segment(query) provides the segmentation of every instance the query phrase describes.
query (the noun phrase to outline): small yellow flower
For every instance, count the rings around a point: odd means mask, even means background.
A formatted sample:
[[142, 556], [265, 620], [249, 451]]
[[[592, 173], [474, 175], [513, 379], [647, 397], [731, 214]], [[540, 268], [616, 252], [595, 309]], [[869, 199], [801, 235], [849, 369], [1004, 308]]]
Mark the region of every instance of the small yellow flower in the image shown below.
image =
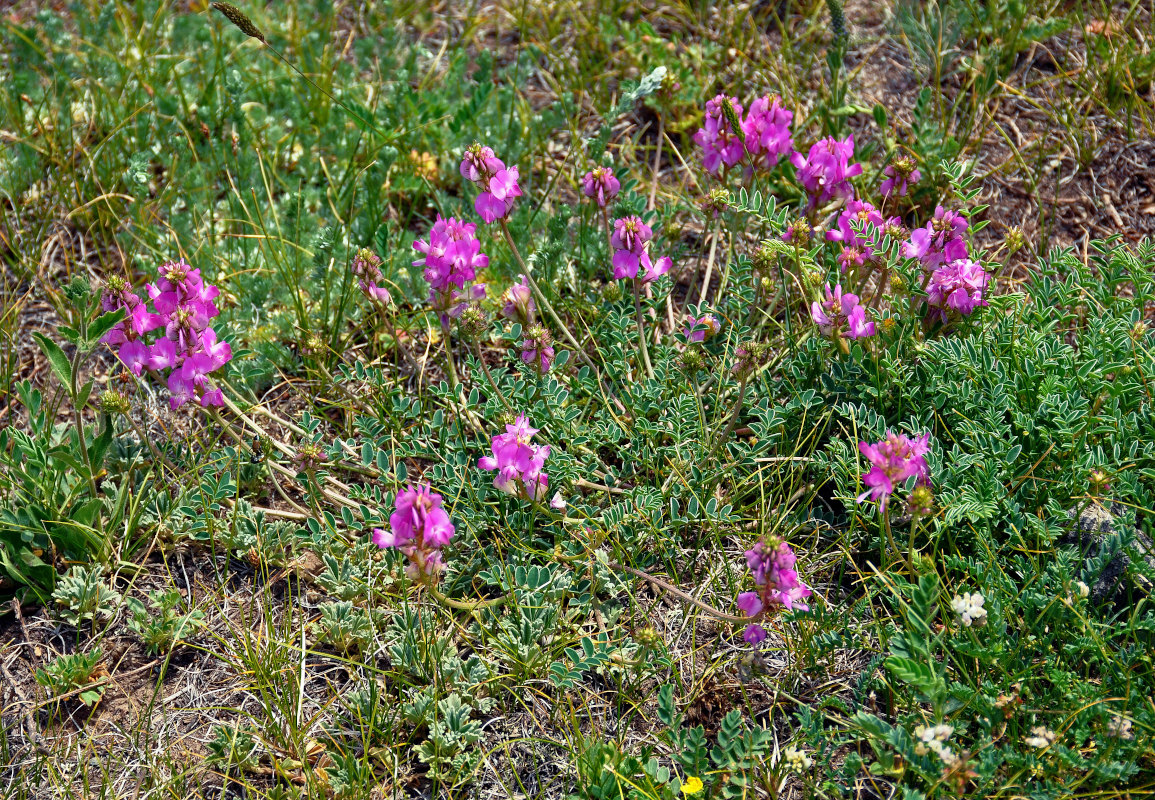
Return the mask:
[[699, 793], [703, 788], [703, 783], [701, 779], [695, 776], [690, 776], [682, 783], [681, 792], [686, 795], [693, 795]]

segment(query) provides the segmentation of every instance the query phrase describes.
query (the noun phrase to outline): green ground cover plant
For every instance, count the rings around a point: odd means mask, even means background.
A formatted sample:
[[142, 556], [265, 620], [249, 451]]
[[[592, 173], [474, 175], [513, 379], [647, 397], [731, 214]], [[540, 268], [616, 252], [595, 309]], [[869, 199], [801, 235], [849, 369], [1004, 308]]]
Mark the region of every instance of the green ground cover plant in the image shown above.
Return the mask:
[[1153, 20], [1144, 4], [971, 2], [868, 4], [798, 1], [746, 4], [579, 2], [456, 5], [303, 3], [17, 3], [0, 28], [9, 78], [0, 101], [0, 587], [8, 614], [0, 619], [0, 784], [8, 796], [716, 798], [1141, 796], [1155, 788], [1155, 408], [1155, 247], [1150, 192]]

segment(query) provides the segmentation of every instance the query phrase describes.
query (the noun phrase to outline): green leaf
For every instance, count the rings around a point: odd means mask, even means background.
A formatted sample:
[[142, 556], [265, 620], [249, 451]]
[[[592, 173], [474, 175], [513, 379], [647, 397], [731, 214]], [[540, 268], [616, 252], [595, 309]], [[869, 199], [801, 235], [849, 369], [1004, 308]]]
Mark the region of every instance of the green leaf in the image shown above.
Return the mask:
[[53, 341], [39, 332], [33, 332], [33, 336], [48, 359], [59, 380], [63, 383], [67, 391], [71, 394], [72, 376], [72, 366], [62, 349]]
[[110, 330], [123, 319], [124, 313], [124, 309], [116, 309], [116, 310], [105, 313], [96, 319], [89, 327], [87, 334], [87, 338], [85, 349], [90, 349]]

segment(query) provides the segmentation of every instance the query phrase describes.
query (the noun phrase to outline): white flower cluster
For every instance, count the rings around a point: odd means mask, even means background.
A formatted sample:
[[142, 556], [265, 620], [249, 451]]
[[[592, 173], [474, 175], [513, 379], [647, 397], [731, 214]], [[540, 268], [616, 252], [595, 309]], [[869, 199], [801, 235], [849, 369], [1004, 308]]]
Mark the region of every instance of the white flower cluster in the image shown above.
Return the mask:
[[782, 760], [787, 771], [800, 775], [805, 773], [809, 768], [813, 766], [813, 761], [807, 754], [800, 750], [793, 747], [787, 747], [782, 754]]
[[1122, 740], [1130, 740], [1134, 738], [1134, 734], [1132, 730], [1132, 723], [1130, 719], [1116, 715], [1107, 723], [1106, 730], [1107, 735], [1118, 738]]
[[941, 724], [933, 726], [918, 726], [913, 733], [918, 742], [915, 749], [917, 754], [923, 755], [933, 751], [947, 767], [952, 767], [959, 761], [958, 756], [944, 743], [952, 734], [954, 729], [950, 726]]
[[1048, 747], [1056, 741], [1056, 734], [1043, 726], [1035, 726], [1031, 728], [1031, 735], [1024, 739], [1024, 743], [1033, 747], [1041, 749]]
[[987, 612], [984, 607], [985, 597], [979, 592], [965, 593], [961, 596], [955, 595], [951, 602], [952, 609], [959, 615], [963, 625], [967, 627], [981, 627], [985, 625], [987, 620]]

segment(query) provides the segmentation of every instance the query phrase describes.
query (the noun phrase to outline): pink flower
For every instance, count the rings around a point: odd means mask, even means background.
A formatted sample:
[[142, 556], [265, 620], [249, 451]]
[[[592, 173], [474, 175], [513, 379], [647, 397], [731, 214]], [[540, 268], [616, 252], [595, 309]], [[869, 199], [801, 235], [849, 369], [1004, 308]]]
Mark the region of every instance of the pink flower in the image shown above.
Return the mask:
[[751, 645], [755, 645], [760, 643], [767, 638], [767, 633], [764, 628], [757, 624], [750, 624], [745, 630], [743, 636], [744, 640]]
[[794, 113], [782, 107], [780, 97], [768, 95], [754, 100], [741, 126], [745, 139], [745, 147], [757, 163], [760, 158], [766, 168], [774, 166], [781, 156], [791, 153], [793, 146], [790, 129]]
[[505, 168], [504, 163], [496, 157], [493, 149], [475, 142], [465, 153], [460, 167], [460, 171], [463, 177], [472, 182], [486, 184], [489, 178]]
[[937, 205], [934, 217], [925, 227], [916, 229], [911, 232], [910, 241], [903, 245], [903, 256], [919, 259], [925, 268], [932, 269], [944, 263], [967, 258], [968, 253], [964, 235], [970, 225], [964, 216]]
[[745, 592], [738, 595], [737, 604], [742, 612], [747, 616], [752, 617], [756, 616], [763, 610], [763, 604], [757, 592]]
[[183, 356], [177, 352], [176, 345], [171, 339], [161, 338], [155, 341], [149, 349], [148, 364], [150, 369], [158, 371], [175, 368], [183, 361]]
[[[715, 315], [708, 314], [696, 319], [691, 316], [687, 325], [682, 331], [688, 342], [697, 343], [703, 342], [720, 332], [721, 324]], [[698, 330], [695, 328], [703, 328]]]
[[487, 224], [506, 217], [512, 210], [516, 198], [521, 196], [522, 192], [518, 184], [519, 175], [518, 168], [515, 166], [508, 169], [499, 170], [489, 181], [489, 191], [481, 193], [475, 201], [475, 210]]
[[139, 340], [130, 340], [121, 344], [117, 354], [121, 361], [129, 371], [138, 376], [147, 365], [149, 354], [149, 347]]
[[642, 283], [650, 283], [668, 272], [672, 267], [672, 259], [665, 257], [659, 258], [656, 262], [652, 261], [646, 249], [646, 245], [652, 238], [652, 229], [636, 215], [615, 220], [613, 233], [611, 235], [611, 244], [615, 251], [612, 262], [613, 266], [613, 276], [615, 280], [641, 278]]
[[652, 229], [637, 216], [631, 216], [623, 218], [616, 219], [614, 223], [614, 230], [611, 235], [611, 245], [614, 249], [627, 251], [639, 254], [644, 251], [644, 246], [653, 237]]
[[540, 477], [543, 473], [544, 463], [550, 452], [549, 445], [534, 445], [531, 440], [538, 431], [532, 428], [524, 415], [519, 415], [513, 425], [507, 425], [505, 434], [494, 435], [491, 445], [492, 455], [483, 457], [477, 462], [480, 469], [498, 472], [493, 485], [504, 493], [536, 500], [542, 485]]
[[[120, 345], [118, 355], [129, 371], [139, 376], [145, 368], [158, 372], [168, 370], [167, 383], [170, 390], [170, 404], [174, 409], [197, 398], [203, 406], [223, 405], [223, 393], [210, 382], [207, 374], [223, 367], [232, 357], [230, 344], [220, 341], [208, 322], [220, 312], [213, 301], [219, 294], [217, 287], [204, 283], [199, 270], [181, 260], [162, 264], [158, 269], [158, 281], [145, 287], [156, 313], [148, 311], [147, 303], [134, 294], [126, 281], [112, 277], [101, 299], [103, 308], [125, 308], [126, 320], [115, 327], [103, 339], [111, 345]], [[146, 334], [158, 328], [164, 328], [164, 334], [149, 344], [143, 339]]]
[[555, 351], [552, 345], [552, 338], [548, 330], [538, 324], [527, 329], [526, 336], [522, 343], [521, 360], [525, 363], [531, 365], [542, 374], [548, 372], [555, 356]]
[[447, 512], [442, 507], [442, 495], [432, 492], [428, 484], [410, 485], [405, 490], [397, 494], [394, 511], [389, 517], [389, 531], [378, 528], [373, 530], [371, 540], [380, 548], [397, 548], [410, 559], [406, 572], [413, 579], [432, 577], [438, 574], [444, 567], [440, 549], [449, 543], [456, 531]]
[[[883, 219], [877, 209], [868, 202], [852, 199], [838, 217], [836, 229], [828, 230], [825, 235], [827, 240], [843, 242], [844, 248], [839, 258], [844, 273], [850, 265], [859, 266], [875, 257], [874, 245], [875, 239], [875, 232], [869, 229], [871, 225], [876, 230], [882, 230], [884, 223]], [[855, 232], [853, 225], [866, 229], [860, 234]]]
[[871, 470], [862, 476], [863, 483], [869, 487], [867, 491], [858, 496], [857, 501], [861, 502], [869, 497], [879, 503], [881, 511], [885, 511], [889, 497], [898, 486], [913, 476], [929, 484], [929, 469], [924, 457], [929, 450], [929, 433], [912, 440], [904, 434], [895, 434], [888, 430], [884, 440], [870, 445], [864, 441], [859, 443], [859, 451], [871, 462]]
[[732, 166], [740, 161], [744, 157], [746, 148], [727, 120], [723, 108], [724, 104], [730, 104], [736, 116], [740, 116], [744, 107], [736, 100], [721, 93], [707, 102], [703, 126], [693, 136], [693, 141], [703, 148], [703, 166], [710, 174], [717, 174], [722, 165]]
[[791, 163], [796, 167], [798, 179], [810, 197], [810, 207], [813, 208], [835, 198], [848, 198], [854, 195], [848, 180], [862, 173], [862, 165], [849, 163], [854, 151], [853, 135], [849, 135], [842, 141], [829, 137], [812, 144], [807, 157], [796, 151], [791, 155]]
[[977, 307], [989, 305], [983, 296], [990, 276], [979, 263], [968, 259], [959, 259], [935, 270], [932, 274], [927, 288], [928, 303], [932, 308], [932, 314], [937, 314], [943, 322], [947, 321], [949, 313], [953, 311], [963, 316], [970, 315]]
[[[807, 604], [802, 601], [813, 592], [800, 580], [795, 568], [796, 556], [788, 544], [777, 536], [759, 541], [745, 553], [747, 564], [752, 573], [757, 591], [740, 593], [736, 603], [746, 616], [756, 618], [774, 606], [779, 605], [787, 609], [809, 610]], [[746, 630], [744, 638], [751, 644], [756, 644], [766, 637], [764, 629], [757, 625], [751, 625]]]
[[880, 186], [880, 194], [886, 197], [894, 193], [900, 196], [905, 196], [910, 185], [917, 184], [921, 178], [921, 173], [914, 165], [914, 161], [907, 157], [902, 157], [886, 167], [884, 171], [886, 178]]
[[875, 335], [876, 331], [876, 324], [872, 321], [867, 321], [864, 307], [860, 305], [855, 305], [847, 316], [847, 330], [845, 335], [849, 338], [853, 339], [870, 337]]
[[[875, 323], [866, 321], [865, 308], [859, 304], [859, 297], [849, 293], [843, 294], [841, 284], [836, 285], [832, 293], [830, 286], [826, 284], [825, 289], [826, 299], [822, 301], [813, 301], [811, 307], [812, 318], [822, 334], [827, 336], [844, 335], [848, 338], [860, 338], [875, 335]], [[848, 326], [846, 332], [841, 331], [844, 325]]]
[[613, 199], [620, 190], [620, 183], [608, 167], [598, 167], [586, 173], [583, 179], [583, 192], [587, 197], [595, 198], [598, 206], [604, 208], [609, 200]]
[[502, 296], [503, 303], [502, 314], [505, 318], [517, 319], [524, 324], [531, 322], [535, 313], [535, 303], [532, 296], [532, 292], [526, 276], [523, 274], [518, 276], [519, 282], [512, 285]]
[[672, 267], [672, 259], [666, 255], [660, 258], [655, 262], [651, 262], [649, 255], [643, 252], [640, 260], [640, 264], [642, 268], [643, 274], [641, 279], [643, 284], [651, 283], [669, 272]]

